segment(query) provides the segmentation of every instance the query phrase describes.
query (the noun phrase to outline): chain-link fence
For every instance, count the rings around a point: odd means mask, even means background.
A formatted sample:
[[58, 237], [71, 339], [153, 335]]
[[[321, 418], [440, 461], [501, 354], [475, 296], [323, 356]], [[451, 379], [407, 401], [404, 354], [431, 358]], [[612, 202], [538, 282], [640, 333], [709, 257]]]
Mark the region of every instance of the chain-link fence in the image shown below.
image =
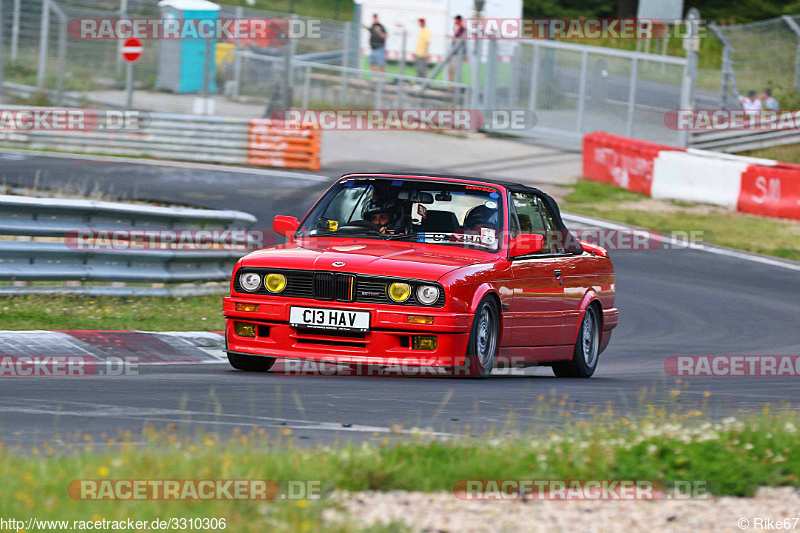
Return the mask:
[[723, 44], [721, 95], [725, 107], [738, 107], [737, 97], [751, 90], [759, 92], [764, 88], [773, 88], [779, 96], [783, 96], [800, 87], [800, 14], [740, 25], [721, 26], [711, 25], [710, 28]]
[[664, 116], [667, 111], [686, 105], [682, 84], [687, 61], [681, 58], [540, 40], [522, 41], [510, 65], [500, 65], [497, 77], [496, 94], [488, 98], [498, 109], [532, 109], [537, 115], [537, 126], [523, 134], [544, 138], [579, 141], [586, 132], [603, 131], [668, 144], [679, 144], [679, 132], [665, 128]]
[[[460, 53], [450, 58], [450, 64], [434, 70], [430, 80], [388, 72], [374, 73], [362, 68], [358, 47], [359, 26], [351, 22], [310, 18], [222, 4], [218, 16], [222, 19], [254, 18], [280, 20], [290, 17], [304, 27], [316, 27], [315, 35], [289, 39], [276, 35], [264, 40], [215, 40], [210, 58], [216, 91], [227, 97], [263, 105], [263, 115], [285, 107], [362, 109], [371, 108], [443, 109], [454, 108], [534, 110], [539, 124], [525, 135], [578, 142], [584, 133], [600, 130], [671, 144], [682, 142], [677, 133], [664, 127], [664, 112], [692, 104], [684, 81], [687, 60], [681, 58], [546, 40], [465, 42]], [[159, 18], [163, 15], [155, 2], [139, 0], [0, 0], [3, 13], [3, 36], [6, 58], [5, 81], [56, 91], [71, 92], [90, 101], [125, 103], [125, 67], [118, 40], [77, 40], [66, 34], [66, 23], [75, 18]], [[174, 48], [158, 40], [143, 40], [144, 50], [134, 69], [136, 91], [167, 89], [160, 80], [166, 51]]]
[[[155, 3], [127, 0], [0, 0], [3, 13], [3, 38], [6, 57], [5, 81], [49, 90], [85, 93], [123, 87], [125, 74], [124, 65], [120, 50], [121, 44], [118, 40], [84, 40], [71, 38], [66, 31], [70, 20], [82, 18], [158, 18], [158, 8]], [[157, 54], [146, 52], [136, 64], [135, 79], [138, 86], [153, 87], [157, 72]], [[146, 43], [145, 48], [156, 48], [154, 44]]]

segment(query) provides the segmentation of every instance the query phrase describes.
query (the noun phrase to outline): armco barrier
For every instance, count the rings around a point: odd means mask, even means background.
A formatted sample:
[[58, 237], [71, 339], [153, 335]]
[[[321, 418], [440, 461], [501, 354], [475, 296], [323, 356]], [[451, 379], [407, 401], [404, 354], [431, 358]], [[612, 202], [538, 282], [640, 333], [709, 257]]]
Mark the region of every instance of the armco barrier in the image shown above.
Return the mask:
[[[188, 250], [154, 247], [147, 249], [125, 246], [82, 247], [68, 244], [70, 237], [82, 232], [123, 230], [143, 232], [150, 230], [192, 231], [227, 230], [241, 230], [249, 228], [257, 220], [251, 215], [243, 212], [150, 206], [85, 200], [48, 199], [0, 195], [0, 260], [0, 280], [26, 283], [0, 286], [0, 293], [43, 293], [64, 292], [113, 295], [148, 295], [193, 294], [225, 291], [235, 261], [249, 251], [245, 247], [207, 248]], [[123, 286], [119, 283], [171, 284], [199, 282], [223, 282], [216, 287], [204, 286], [177, 287]], [[113, 286], [93, 285], [45, 286], [26, 284], [32, 281], [86, 282], [114, 282]]]
[[758, 215], [800, 219], [800, 166], [771, 160], [750, 158], [693, 149], [685, 149], [654, 144], [600, 132], [585, 135], [583, 159], [584, 176], [588, 179], [611, 184], [657, 198], [707, 203]]
[[[287, 127], [283, 122], [260, 119], [227, 118], [172, 114], [149, 114], [149, 124], [138, 130], [106, 130], [98, 129], [85, 131], [49, 130], [0, 131], [0, 145], [33, 149], [129, 156], [145, 156], [161, 159], [194, 161], [316, 170], [320, 170], [320, 132], [309, 125], [294, 125]], [[3, 109], [13, 109], [19, 106], [4, 106]]]

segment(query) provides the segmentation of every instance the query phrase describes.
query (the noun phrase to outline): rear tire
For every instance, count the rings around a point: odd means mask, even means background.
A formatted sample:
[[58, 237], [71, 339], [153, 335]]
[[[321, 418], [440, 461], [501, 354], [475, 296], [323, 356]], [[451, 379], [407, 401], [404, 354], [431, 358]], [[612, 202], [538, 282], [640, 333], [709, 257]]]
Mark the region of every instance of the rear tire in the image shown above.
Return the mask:
[[494, 299], [490, 296], [483, 299], [476, 310], [470, 334], [465, 362], [465, 366], [456, 368], [457, 375], [475, 378], [484, 378], [490, 375], [495, 365], [499, 342], [499, 333], [500, 315], [498, 306]]
[[275, 362], [275, 357], [268, 357], [240, 354], [228, 352], [227, 355], [229, 362], [233, 368], [244, 371], [253, 372], [265, 372], [269, 371]]
[[554, 374], [558, 377], [565, 377], [588, 378], [593, 375], [597, 367], [599, 356], [600, 329], [599, 310], [595, 305], [590, 305], [584, 314], [571, 360], [562, 362], [554, 363], [552, 367]]

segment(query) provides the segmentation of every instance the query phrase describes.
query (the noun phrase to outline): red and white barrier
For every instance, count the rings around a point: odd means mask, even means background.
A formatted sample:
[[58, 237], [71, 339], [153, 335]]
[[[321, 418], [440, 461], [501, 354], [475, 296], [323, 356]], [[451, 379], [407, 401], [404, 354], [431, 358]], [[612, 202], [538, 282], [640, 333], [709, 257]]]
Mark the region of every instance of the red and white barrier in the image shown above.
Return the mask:
[[793, 165], [780, 163], [775, 166], [752, 165], [742, 174], [741, 185], [737, 207], [739, 211], [744, 212], [774, 217], [800, 219], [800, 165]]
[[600, 132], [584, 135], [583, 167], [584, 175], [587, 179], [611, 184], [657, 198], [679, 200], [718, 205], [734, 210], [765, 216], [800, 219], [800, 166], [771, 160], [744, 157], [699, 150], [689, 150], [632, 139]]

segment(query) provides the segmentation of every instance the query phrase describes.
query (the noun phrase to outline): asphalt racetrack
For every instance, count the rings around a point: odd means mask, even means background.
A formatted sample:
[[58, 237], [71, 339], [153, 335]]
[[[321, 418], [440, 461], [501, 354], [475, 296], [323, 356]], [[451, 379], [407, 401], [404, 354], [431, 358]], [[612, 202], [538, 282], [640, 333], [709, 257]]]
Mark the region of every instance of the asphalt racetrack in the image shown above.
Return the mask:
[[[257, 426], [278, 437], [289, 433], [303, 443], [400, 437], [420, 427], [447, 434], [475, 434], [532, 429], [538, 432], [579, 417], [610, 407], [618, 414], [641, 409], [643, 404], [671, 404], [717, 416], [762, 409], [766, 403], [776, 409], [800, 402], [798, 377], [735, 377], [685, 378], [679, 383], [664, 371], [665, 359], [672, 355], [800, 355], [800, 300], [798, 296], [800, 273], [796, 265], [779, 266], [700, 250], [660, 250], [612, 253], [617, 276], [617, 302], [621, 321], [593, 379], [556, 379], [548, 368], [535, 368], [475, 381], [442, 377], [252, 374], [235, 371], [226, 364], [140, 365], [139, 375], [83, 378], [0, 378], [0, 427], [7, 445], [29, 446], [42, 441], [67, 444], [81, 433], [100, 438], [126, 428], [136, 435], [146, 426], [222, 431]], [[331, 181], [316, 176], [290, 178], [277, 172], [233, 172], [130, 163], [123, 164], [60, 158], [4, 155], [1, 180], [6, 184], [58, 188], [68, 182], [112, 196], [178, 201], [210, 207], [240, 209], [254, 213], [264, 225], [276, 214], [302, 215]], [[253, 195], [263, 189], [270, 194]]]

